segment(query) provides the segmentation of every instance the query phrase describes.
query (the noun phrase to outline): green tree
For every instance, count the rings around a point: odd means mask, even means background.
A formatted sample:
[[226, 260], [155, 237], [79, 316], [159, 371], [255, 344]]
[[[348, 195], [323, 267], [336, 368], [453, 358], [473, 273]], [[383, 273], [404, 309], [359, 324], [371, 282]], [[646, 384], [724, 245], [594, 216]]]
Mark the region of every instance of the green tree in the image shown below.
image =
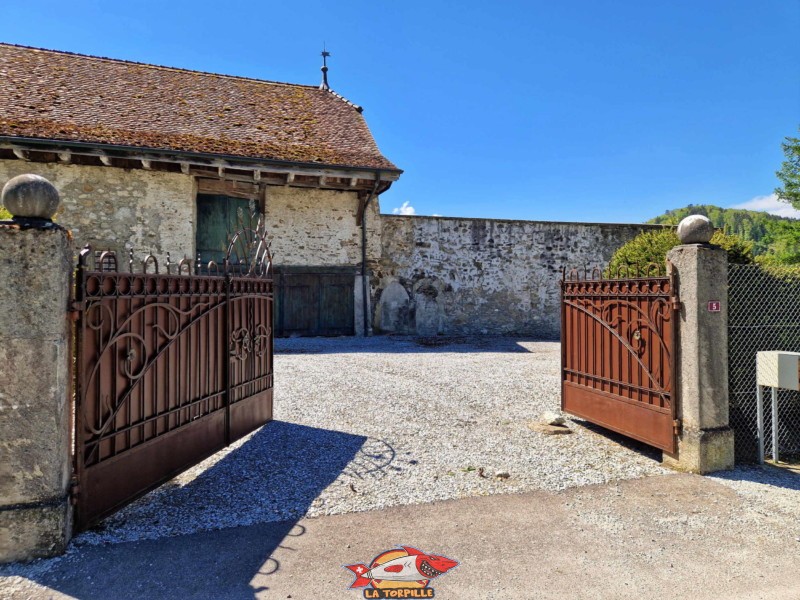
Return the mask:
[[782, 143], [782, 148], [786, 159], [783, 163], [781, 169], [775, 173], [784, 185], [774, 190], [780, 200], [790, 203], [796, 208], [800, 209], [800, 138], [791, 137], [787, 137], [785, 142]]
[[771, 264], [789, 264], [800, 263], [800, 220], [782, 217], [765, 213], [738, 209], [721, 208], [711, 205], [690, 205], [686, 207], [668, 211], [664, 214], [649, 221], [651, 223], [676, 225], [684, 218], [692, 214], [699, 214], [707, 216], [715, 227], [722, 230], [727, 234], [736, 235], [752, 244], [752, 254], [759, 261]]
[[788, 265], [800, 263], [800, 222], [781, 221], [772, 223], [762, 241], [766, 243], [766, 251], [756, 257], [756, 261], [763, 264], [782, 265]]

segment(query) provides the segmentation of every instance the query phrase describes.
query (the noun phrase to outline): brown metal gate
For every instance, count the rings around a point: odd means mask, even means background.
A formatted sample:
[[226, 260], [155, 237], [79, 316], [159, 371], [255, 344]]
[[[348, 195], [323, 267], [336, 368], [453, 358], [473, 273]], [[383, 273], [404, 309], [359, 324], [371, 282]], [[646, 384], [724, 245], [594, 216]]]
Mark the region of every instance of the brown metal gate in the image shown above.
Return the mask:
[[659, 266], [653, 265], [640, 276], [621, 278], [604, 278], [597, 268], [589, 277], [574, 270], [562, 277], [562, 410], [661, 449], [671, 454], [676, 451], [675, 375], [677, 309], [679, 305], [675, 283], [671, 276], [657, 276]]
[[263, 224], [235, 233], [222, 266], [210, 263], [192, 273], [191, 260], [168, 266], [162, 274], [154, 257], [145, 258], [138, 273], [131, 258], [126, 273], [118, 269], [117, 257], [111, 252], [95, 256], [89, 247], [81, 253], [77, 272], [75, 309], [77, 313], [75, 421], [76, 529], [83, 529], [261, 425], [272, 419], [273, 357], [273, 311], [272, 266]]

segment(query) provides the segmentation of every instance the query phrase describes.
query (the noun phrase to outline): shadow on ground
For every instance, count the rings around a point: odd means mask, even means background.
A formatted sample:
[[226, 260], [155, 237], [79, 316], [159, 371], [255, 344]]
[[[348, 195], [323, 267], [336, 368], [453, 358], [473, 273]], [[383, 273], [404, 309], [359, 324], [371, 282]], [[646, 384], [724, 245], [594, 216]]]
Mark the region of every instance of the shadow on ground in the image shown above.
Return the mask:
[[741, 481], [754, 483], [796, 491], [800, 491], [800, 474], [792, 469], [783, 467], [778, 467], [767, 464], [765, 465], [737, 465], [735, 469], [728, 471], [724, 471], [713, 473], [712, 478], [731, 481]]
[[422, 337], [391, 335], [383, 335], [366, 338], [343, 337], [325, 338], [280, 338], [275, 340], [275, 351], [276, 355], [299, 354], [336, 354], [359, 353], [398, 353], [402, 354], [443, 352], [452, 353], [527, 353], [532, 352], [522, 344], [526, 342], [557, 341], [538, 338], [528, 338], [497, 336], [438, 336]]
[[304, 535], [306, 529], [297, 523], [320, 493], [343, 473], [346, 478], [372, 476], [391, 465], [395, 453], [389, 445], [363, 436], [273, 421], [194, 479], [182, 486], [172, 480], [74, 540], [67, 556], [29, 565], [13, 565], [0, 568], [0, 575], [18, 575], [77, 599], [115, 598], [253, 598], [254, 593], [269, 590], [269, 576], [280, 570], [282, 560], [293, 560], [295, 569], [304, 569], [302, 558], [293, 555], [291, 539]]
[[[305, 534], [305, 528], [294, 522], [280, 522], [207, 532], [162, 539], [101, 546], [83, 546], [43, 575], [30, 578], [43, 586], [77, 599], [112, 599], [116, 600], [184, 598], [199, 599], [252, 599], [255, 594], [270, 590], [269, 578], [282, 568], [278, 553], [293, 554], [292, 539]], [[294, 556], [295, 568], [302, 567], [302, 558]]]
[[660, 462], [662, 454], [661, 450], [598, 425], [576, 417], [570, 417], [574, 423], [619, 445], [646, 458]]

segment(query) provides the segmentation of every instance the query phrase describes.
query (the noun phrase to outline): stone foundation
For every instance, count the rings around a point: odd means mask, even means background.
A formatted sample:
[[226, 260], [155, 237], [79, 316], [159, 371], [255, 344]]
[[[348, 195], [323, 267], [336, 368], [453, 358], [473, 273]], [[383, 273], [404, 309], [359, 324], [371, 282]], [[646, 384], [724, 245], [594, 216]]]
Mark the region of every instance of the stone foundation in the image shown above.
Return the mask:
[[28, 561], [62, 554], [66, 549], [72, 524], [71, 519], [72, 511], [67, 499], [63, 498], [38, 506], [31, 506], [4, 507], [0, 508], [0, 562]]
[[680, 471], [702, 474], [734, 468], [734, 431], [728, 427], [718, 429], [712, 430], [684, 430], [679, 439], [677, 455], [673, 457], [665, 454], [663, 458], [664, 466]]

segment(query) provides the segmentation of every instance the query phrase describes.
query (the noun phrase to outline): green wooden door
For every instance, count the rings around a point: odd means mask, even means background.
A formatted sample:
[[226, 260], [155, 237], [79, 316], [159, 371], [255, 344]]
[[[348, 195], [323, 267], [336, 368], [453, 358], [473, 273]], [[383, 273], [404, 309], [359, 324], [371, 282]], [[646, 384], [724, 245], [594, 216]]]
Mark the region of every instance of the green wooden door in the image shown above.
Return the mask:
[[249, 213], [252, 201], [220, 195], [198, 194], [197, 199], [197, 214], [196, 247], [203, 265], [212, 260], [220, 265], [225, 258], [230, 236], [239, 229], [239, 210], [246, 217]]

